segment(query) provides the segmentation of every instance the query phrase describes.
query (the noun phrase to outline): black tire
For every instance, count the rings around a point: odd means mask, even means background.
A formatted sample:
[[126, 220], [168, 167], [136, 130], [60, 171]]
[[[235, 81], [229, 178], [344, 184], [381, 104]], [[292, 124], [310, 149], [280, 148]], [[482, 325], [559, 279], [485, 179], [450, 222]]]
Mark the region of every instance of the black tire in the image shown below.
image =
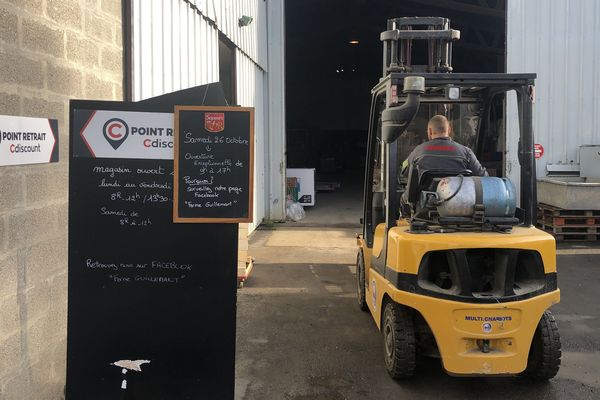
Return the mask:
[[364, 262], [364, 258], [362, 250], [359, 250], [357, 257], [356, 269], [357, 287], [357, 300], [359, 307], [362, 311], [368, 311], [368, 306], [366, 300], [365, 272]]
[[384, 342], [384, 358], [388, 372], [393, 379], [405, 379], [413, 376], [416, 366], [416, 346], [414, 325], [411, 313], [400, 305], [390, 301], [385, 304], [383, 312], [382, 331]]
[[561, 361], [561, 343], [557, 323], [550, 311], [545, 311], [538, 325], [533, 338], [528, 358], [528, 364], [526, 369], [523, 373], [524, 377], [534, 380], [547, 380], [553, 378], [557, 373], [559, 369]]

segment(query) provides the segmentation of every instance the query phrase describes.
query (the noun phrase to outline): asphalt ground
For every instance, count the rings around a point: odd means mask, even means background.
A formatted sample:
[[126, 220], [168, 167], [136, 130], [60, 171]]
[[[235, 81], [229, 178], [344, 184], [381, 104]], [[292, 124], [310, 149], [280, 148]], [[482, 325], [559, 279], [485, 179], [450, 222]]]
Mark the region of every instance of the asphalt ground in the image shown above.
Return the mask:
[[545, 383], [534, 383], [517, 378], [460, 378], [447, 376], [437, 359], [421, 359], [415, 376], [411, 381], [396, 382], [389, 377], [384, 367], [382, 338], [370, 315], [358, 309], [355, 296], [355, 229], [295, 227], [270, 230], [259, 230], [252, 236], [250, 251], [257, 259], [250, 278], [238, 293], [236, 377], [236, 399], [310, 400], [375, 399], [600, 399], [600, 247], [561, 245], [558, 257], [559, 279], [562, 301], [551, 309], [557, 318], [562, 339], [563, 352], [562, 365], [557, 377]]

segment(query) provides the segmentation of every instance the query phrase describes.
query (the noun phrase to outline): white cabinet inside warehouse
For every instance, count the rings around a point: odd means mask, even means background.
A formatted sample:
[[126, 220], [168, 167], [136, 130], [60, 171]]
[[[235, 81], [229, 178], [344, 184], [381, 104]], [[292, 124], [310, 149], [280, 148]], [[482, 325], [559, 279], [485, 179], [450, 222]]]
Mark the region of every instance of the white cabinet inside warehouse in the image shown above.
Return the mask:
[[284, 60], [283, 42], [284, 32], [283, 0], [270, 1], [258, 0], [132, 0], [128, 11], [131, 24], [131, 100], [136, 101], [174, 91], [208, 83], [222, 81], [227, 101], [232, 105], [255, 107], [255, 153], [253, 223], [240, 225], [239, 266], [246, 262], [248, 245], [247, 236], [265, 219], [280, 220], [284, 218], [285, 195], [284, 172], [284, 94], [283, 90]]
[[[551, 176], [563, 176], [562, 180], [580, 182], [585, 180], [584, 174], [580, 174], [584, 160], [580, 160], [580, 146], [600, 145], [600, 101], [597, 95], [600, 91], [600, 69], [596, 68], [600, 61], [600, 34], [597, 28], [600, 24], [600, 3], [595, 0], [556, 0], [549, 2], [542, 0], [508, 0], [507, 5], [507, 72], [537, 72], [534, 111], [534, 123], [535, 141], [538, 145], [537, 178], [544, 181], [538, 184], [539, 200], [543, 202], [545, 180], [549, 181]], [[516, 155], [518, 131], [515, 102], [509, 98], [508, 107], [509, 116], [507, 126], [507, 171], [515, 182], [519, 180]], [[587, 178], [591, 189], [595, 182], [600, 182], [600, 176]], [[600, 187], [595, 187], [596, 197], [600, 195]]]

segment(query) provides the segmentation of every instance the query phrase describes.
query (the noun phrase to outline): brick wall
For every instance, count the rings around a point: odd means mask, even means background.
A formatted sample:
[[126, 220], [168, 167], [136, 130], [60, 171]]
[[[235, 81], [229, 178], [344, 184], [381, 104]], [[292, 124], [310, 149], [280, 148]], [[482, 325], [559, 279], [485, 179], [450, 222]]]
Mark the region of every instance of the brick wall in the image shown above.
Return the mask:
[[0, 0], [0, 114], [50, 118], [59, 119], [60, 141], [60, 163], [26, 166], [0, 167], [0, 400], [51, 400], [63, 398], [66, 362], [67, 243], [68, 111], [68, 101], [72, 98], [107, 99], [122, 100], [122, 40], [120, 0]]

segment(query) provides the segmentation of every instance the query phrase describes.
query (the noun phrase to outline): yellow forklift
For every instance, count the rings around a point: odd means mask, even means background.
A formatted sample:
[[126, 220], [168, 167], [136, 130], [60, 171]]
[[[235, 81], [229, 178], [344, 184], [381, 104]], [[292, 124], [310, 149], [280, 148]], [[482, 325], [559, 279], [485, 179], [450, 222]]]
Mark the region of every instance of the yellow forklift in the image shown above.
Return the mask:
[[[419, 356], [439, 357], [446, 373], [459, 376], [515, 375], [545, 381], [555, 376], [560, 366], [561, 346], [557, 323], [548, 309], [561, 300], [557, 283], [555, 241], [552, 236], [534, 227], [537, 212], [535, 164], [533, 146], [532, 112], [535, 74], [473, 73], [451, 73], [452, 41], [459, 39], [460, 32], [449, 28], [449, 19], [436, 17], [388, 19], [387, 30], [380, 35], [383, 45], [383, 76], [372, 91], [364, 196], [363, 233], [358, 236], [357, 277], [358, 302], [361, 309], [370, 312], [383, 337], [385, 365], [392, 378], [399, 379], [412, 377]], [[414, 147], [426, 140], [427, 120], [438, 113], [448, 117], [455, 140], [472, 148], [489, 172], [489, 177], [474, 177], [469, 170], [423, 170], [417, 165], [408, 165], [405, 172], [401, 172], [402, 164]], [[503, 175], [502, 149], [506, 102], [508, 92], [515, 92], [518, 112], [520, 180], [518, 189]], [[426, 47], [427, 64], [412, 65], [412, 48], [420, 43]]]

